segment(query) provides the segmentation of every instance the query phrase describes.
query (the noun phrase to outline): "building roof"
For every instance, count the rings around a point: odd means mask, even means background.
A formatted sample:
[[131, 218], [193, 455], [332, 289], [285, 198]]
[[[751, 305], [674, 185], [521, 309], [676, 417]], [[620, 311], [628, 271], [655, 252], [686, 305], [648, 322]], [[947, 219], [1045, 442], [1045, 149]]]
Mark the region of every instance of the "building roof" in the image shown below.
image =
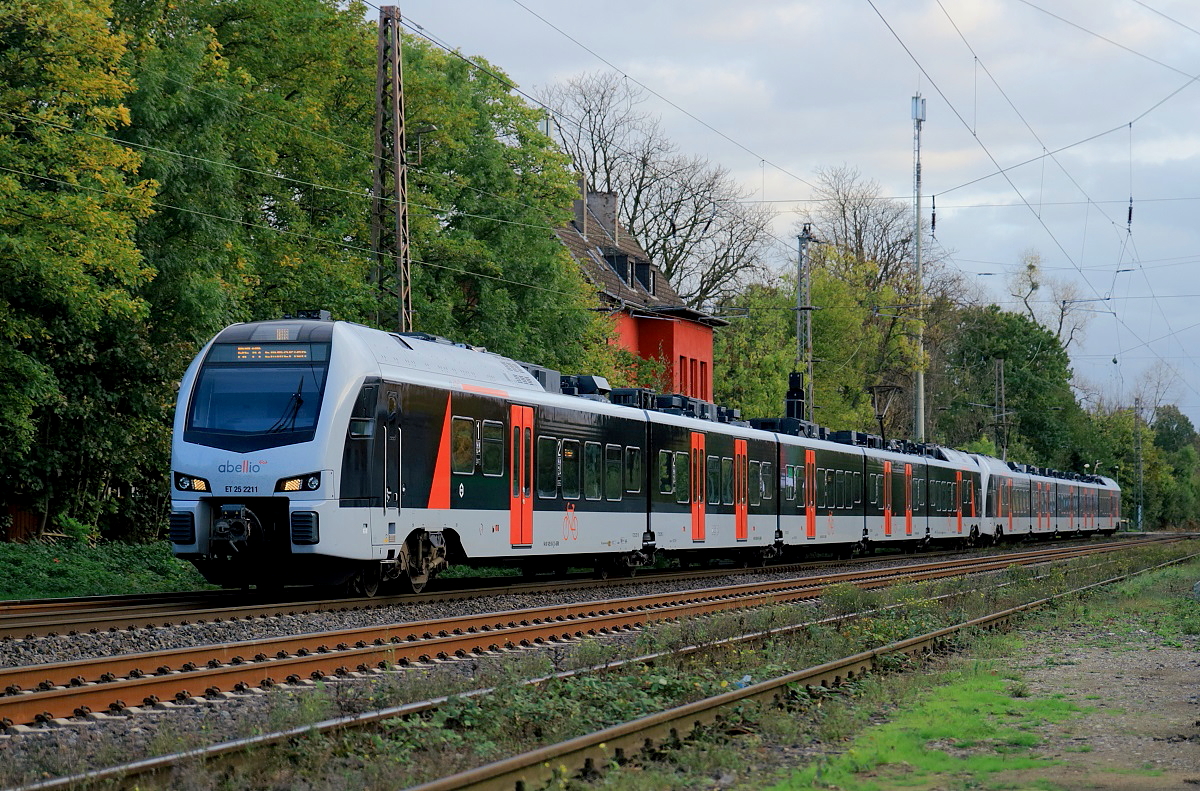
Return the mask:
[[659, 268], [616, 218], [617, 203], [615, 194], [588, 191], [586, 203], [583, 199], [575, 201], [575, 219], [568, 225], [556, 230], [557, 235], [579, 265], [584, 274], [600, 293], [603, 300], [617, 309], [627, 309], [635, 313], [662, 314], [715, 326], [726, 325], [725, 321], [688, 307]]

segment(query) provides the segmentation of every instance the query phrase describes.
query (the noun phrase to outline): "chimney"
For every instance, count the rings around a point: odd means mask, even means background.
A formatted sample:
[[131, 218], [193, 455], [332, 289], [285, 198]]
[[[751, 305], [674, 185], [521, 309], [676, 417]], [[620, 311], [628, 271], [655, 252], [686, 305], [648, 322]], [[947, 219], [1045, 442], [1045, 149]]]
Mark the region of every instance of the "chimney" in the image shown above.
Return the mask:
[[620, 241], [617, 226], [617, 195], [613, 192], [591, 192], [588, 197], [591, 204], [603, 228], [610, 236], [614, 246], [620, 245]]
[[574, 201], [573, 206], [575, 218], [574, 222], [578, 230], [585, 240], [587, 240], [588, 234], [587, 223], [588, 211], [587, 200], [588, 194], [586, 178], [580, 177], [577, 183], [580, 191], [580, 197]]

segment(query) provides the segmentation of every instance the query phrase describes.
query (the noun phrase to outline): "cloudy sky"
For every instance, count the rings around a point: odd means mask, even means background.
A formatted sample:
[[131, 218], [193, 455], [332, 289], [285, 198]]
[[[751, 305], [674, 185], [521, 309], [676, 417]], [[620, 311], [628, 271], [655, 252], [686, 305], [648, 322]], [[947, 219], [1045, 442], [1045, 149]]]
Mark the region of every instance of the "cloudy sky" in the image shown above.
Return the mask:
[[586, 72], [615, 69], [651, 91], [644, 108], [661, 115], [666, 133], [684, 150], [724, 165], [779, 212], [775, 234], [790, 244], [818, 167], [849, 165], [880, 184], [884, 193], [910, 202], [913, 192], [911, 96], [918, 91], [928, 100], [922, 150], [926, 221], [936, 195], [938, 250], [1000, 304], [1011, 303], [1003, 282], [1027, 249], [1040, 253], [1048, 275], [1073, 283], [1090, 320], [1083, 340], [1071, 347], [1076, 374], [1113, 402], [1130, 401], [1135, 387], [1155, 366], [1175, 378], [1169, 396], [1200, 426], [1200, 80], [1200, 4], [1186, 0], [698, 0], [616, 0], [587, 4], [547, 0], [409, 0], [399, 5], [406, 21], [446, 45], [490, 60], [528, 91]]

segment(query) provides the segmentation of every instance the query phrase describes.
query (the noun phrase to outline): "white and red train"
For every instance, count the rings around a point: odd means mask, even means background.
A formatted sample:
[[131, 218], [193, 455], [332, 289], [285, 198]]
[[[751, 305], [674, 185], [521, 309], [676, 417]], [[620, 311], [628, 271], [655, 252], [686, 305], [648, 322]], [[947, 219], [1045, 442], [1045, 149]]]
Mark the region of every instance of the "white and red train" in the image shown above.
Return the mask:
[[[813, 549], [846, 553], [867, 546], [912, 547], [929, 542], [963, 542], [1035, 535], [1112, 533], [1120, 524], [1120, 489], [1112, 479], [1039, 470], [941, 447], [890, 446], [850, 431], [834, 435], [843, 441], [813, 438], [797, 420], [727, 421], [727, 411], [676, 396], [654, 398], [645, 391], [615, 391], [632, 405], [613, 403], [601, 393], [566, 395], [556, 373], [428, 336], [392, 334], [345, 322], [303, 318], [239, 324], [224, 329], [199, 353], [182, 380], [174, 426], [170, 536], [176, 554], [193, 562], [210, 581], [227, 586], [348, 583], [366, 594], [392, 579], [417, 590], [449, 563], [518, 565], [532, 572], [584, 565], [600, 568], [644, 565], [658, 555], [756, 560]], [[585, 392], [597, 381], [582, 377]]]

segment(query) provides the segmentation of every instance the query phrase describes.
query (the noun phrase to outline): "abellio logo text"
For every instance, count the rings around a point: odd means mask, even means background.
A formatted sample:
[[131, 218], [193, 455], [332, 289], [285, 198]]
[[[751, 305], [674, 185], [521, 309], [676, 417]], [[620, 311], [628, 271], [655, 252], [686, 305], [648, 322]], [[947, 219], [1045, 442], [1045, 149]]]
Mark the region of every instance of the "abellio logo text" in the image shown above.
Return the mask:
[[260, 463], [253, 463], [248, 460], [243, 460], [239, 462], [226, 462], [218, 466], [217, 473], [232, 473], [249, 474], [259, 472], [261, 468]]

